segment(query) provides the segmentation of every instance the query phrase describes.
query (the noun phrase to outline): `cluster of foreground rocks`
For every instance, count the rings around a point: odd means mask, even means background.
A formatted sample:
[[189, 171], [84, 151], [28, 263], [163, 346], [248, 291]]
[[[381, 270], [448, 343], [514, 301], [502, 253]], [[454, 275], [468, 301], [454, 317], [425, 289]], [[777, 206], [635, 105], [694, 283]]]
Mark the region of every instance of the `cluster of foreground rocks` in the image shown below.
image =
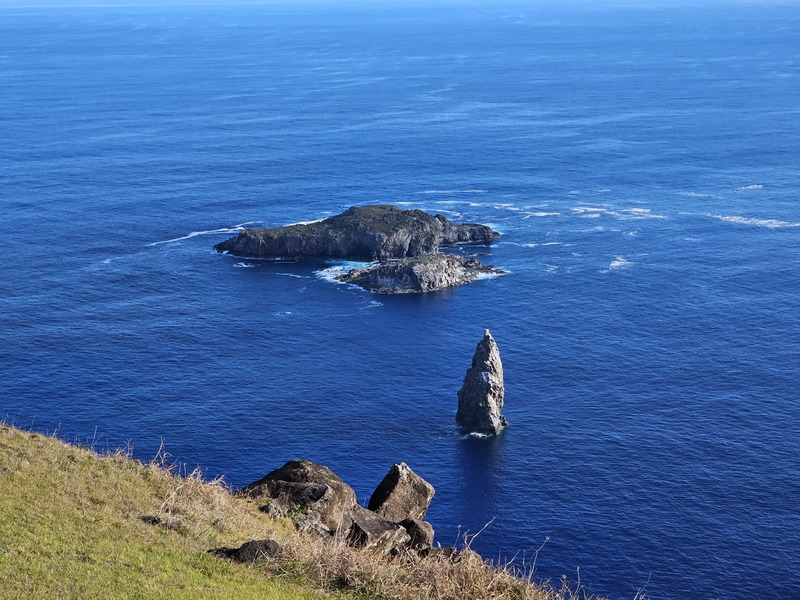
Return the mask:
[[[369, 548], [391, 555], [412, 552], [424, 557], [437, 554], [454, 556], [454, 548], [433, 548], [434, 529], [424, 518], [435, 492], [433, 486], [415, 473], [403, 462], [394, 465], [374, 491], [366, 509], [358, 504], [354, 490], [329, 468], [307, 460], [293, 460], [236, 492], [239, 496], [266, 501], [261, 509], [273, 517], [287, 517], [293, 520], [297, 529], [326, 538], [341, 540], [354, 547]], [[250, 563], [280, 554], [281, 547], [275, 540], [253, 540], [238, 548], [219, 548], [212, 551], [216, 555], [233, 560]]]
[[352, 271], [337, 278], [378, 293], [425, 293], [468, 283], [488, 274], [500, 274], [504, 272], [484, 265], [477, 258], [438, 253], [441, 246], [465, 243], [489, 243], [499, 237], [499, 233], [482, 224], [454, 224], [441, 215], [432, 215], [420, 210], [404, 210], [392, 205], [370, 205], [351, 208], [340, 214], [321, 221], [274, 228], [243, 228], [238, 235], [215, 245], [216, 251], [249, 258], [276, 259], [345, 259], [377, 262], [367, 268]]

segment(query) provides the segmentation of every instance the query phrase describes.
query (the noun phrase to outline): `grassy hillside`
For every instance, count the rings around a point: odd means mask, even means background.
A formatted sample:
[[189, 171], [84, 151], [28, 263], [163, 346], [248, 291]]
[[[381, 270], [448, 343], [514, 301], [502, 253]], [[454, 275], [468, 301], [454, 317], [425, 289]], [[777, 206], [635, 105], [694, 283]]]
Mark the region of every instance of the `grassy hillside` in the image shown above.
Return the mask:
[[[0, 425], [0, 597], [7, 598], [319, 598], [332, 597], [385, 598], [526, 598], [546, 600], [585, 597], [579, 592], [546, 589], [486, 565], [475, 553], [463, 552], [460, 561], [406, 557], [392, 559], [295, 532], [290, 521], [270, 519], [251, 501], [234, 497], [218, 482], [205, 483], [197, 473], [181, 478], [159, 464], [142, 464], [122, 454], [99, 456], [88, 449], [67, 445], [59, 440]], [[209, 549], [265, 538], [278, 539], [285, 547], [279, 559], [254, 566], [231, 563], [208, 554]]]

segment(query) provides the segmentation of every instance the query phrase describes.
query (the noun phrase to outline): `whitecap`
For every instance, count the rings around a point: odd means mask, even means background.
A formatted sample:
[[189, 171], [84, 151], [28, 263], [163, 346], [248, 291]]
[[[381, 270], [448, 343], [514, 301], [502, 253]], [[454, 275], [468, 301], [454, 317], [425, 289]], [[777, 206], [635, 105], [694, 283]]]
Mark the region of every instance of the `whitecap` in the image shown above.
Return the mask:
[[429, 190], [424, 190], [417, 193], [422, 194], [480, 194], [488, 192], [484, 189], [458, 189], [448, 190], [433, 189]]
[[476, 278], [476, 280], [484, 280], [493, 279], [498, 277], [502, 275], [508, 274], [510, 272], [505, 270], [500, 272], [493, 272], [479, 273]]
[[800, 227], [800, 222], [791, 222], [774, 219], [762, 219], [739, 216], [731, 216], [706, 214], [706, 216], [726, 222], [748, 225], [758, 226], [773, 229]]
[[616, 256], [614, 260], [610, 263], [609, 268], [612, 269], [624, 268], [628, 267], [633, 264], [622, 256]]
[[544, 264], [544, 270], [549, 273], [554, 272], [558, 269], [558, 265]]
[[147, 244], [148, 247], [177, 242], [200, 236], [209, 235], [230, 234], [237, 233], [242, 229], [249, 225], [260, 223], [264, 223], [261, 221], [252, 221], [239, 224], [232, 227], [201, 231], [194, 231], [183, 236], [166, 240], [158, 241]]
[[276, 275], [301, 279], [308, 279], [309, 277], [307, 276], [290, 273], [279, 272], [274, 274]]
[[714, 194], [707, 193], [687, 192], [681, 192], [678, 194], [685, 197], [696, 198], [706, 198], [721, 199], [722, 197], [718, 195]]
[[538, 212], [523, 212], [523, 218], [527, 219], [533, 217], [541, 217], [560, 216], [561, 213], [555, 212], [536, 211]]
[[233, 266], [237, 268], [252, 268], [256, 266], [254, 265], [249, 263], [239, 262], [240, 263], [235, 263]]
[[752, 185], [741, 186], [736, 188], [736, 191], [744, 191], [759, 190], [764, 188], [764, 186], [760, 184], [750, 184]]
[[295, 222], [287, 224], [286, 227], [298, 225], [306, 225], [320, 222], [326, 219], [322, 218], [319, 218], [319, 219], [304, 221]]
[[376, 263], [372, 262], [350, 261], [336, 261], [334, 264], [324, 269], [315, 272], [315, 274], [318, 278], [331, 283], [342, 284], [344, 283], [339, 281], [335, 277], [348, 273], [350, 270], [366, 268]]

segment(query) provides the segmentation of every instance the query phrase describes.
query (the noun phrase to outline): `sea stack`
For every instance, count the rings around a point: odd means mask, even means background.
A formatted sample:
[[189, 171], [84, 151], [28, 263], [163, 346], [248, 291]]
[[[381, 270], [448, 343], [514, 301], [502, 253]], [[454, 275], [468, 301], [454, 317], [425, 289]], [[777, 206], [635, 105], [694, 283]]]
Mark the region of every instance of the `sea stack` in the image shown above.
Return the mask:
[[498, 347], [490, 332], [486, 328], [483, 338], [478, 344], [473, 358], [471, 367], [467, 370], [462, 387], [458, 394], [458, 408], [456, 420], [464, 433], [474, 433], [486, 435], [496, 435], [508, 425], [506, 418], [499, 413], [504, 403], [504, 383], [503, 370]]

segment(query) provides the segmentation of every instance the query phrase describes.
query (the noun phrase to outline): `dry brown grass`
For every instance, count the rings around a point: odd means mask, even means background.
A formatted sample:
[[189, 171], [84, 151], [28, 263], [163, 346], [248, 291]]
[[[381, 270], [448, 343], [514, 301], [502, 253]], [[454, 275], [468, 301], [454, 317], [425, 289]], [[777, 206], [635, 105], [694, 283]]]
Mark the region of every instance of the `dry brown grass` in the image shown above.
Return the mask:
[[[296, 532], [291, 521], [267, 517], [254, 501], [234, 496], [222, 480], [206, 481], [198, 470], [182, 475], [160, 455], [147, 465], [132, 459], [124, 452], [100, 456], [90, 450], [65, 444], [58, 440], [0, 425], [0, 593], [0, 597], [248, 597], [289, 598], [329, 596], [363, 598], [460, 600], [470, 598], [553, 600], [583, 600], [588, 597], [578, 585], [542, 585], [508, 567], [492, 565], [470, 550], [468, 537], [456, 561], [442, 556], [422, 558], [410, 553], [392, 558], [381, 553], [349, 547], [342, 538], [323, 538]], [[208, 555], [209, 550], [220, 546], [235, 547], [254, 539], [275, 539], [285, 547], [279, 558], [256, 566], [235, 565]]]

